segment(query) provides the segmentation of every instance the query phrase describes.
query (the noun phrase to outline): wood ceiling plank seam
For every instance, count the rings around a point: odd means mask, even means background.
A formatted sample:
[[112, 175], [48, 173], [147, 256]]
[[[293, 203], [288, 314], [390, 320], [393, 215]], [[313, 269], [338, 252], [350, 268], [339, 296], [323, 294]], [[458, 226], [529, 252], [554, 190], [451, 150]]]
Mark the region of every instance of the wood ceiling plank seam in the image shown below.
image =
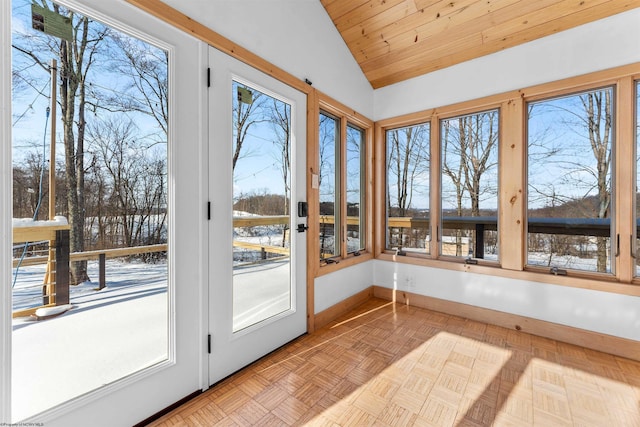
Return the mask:
[[[394, 21], [375, 31], [364, 35], [360, 34], [352, 39], [344, 39], [349, 44], [353, 44], [358, 50], [365, 49], [370, 45], [386, 45], [385, 42], [400, 35], [404, 35], [409, 38], [413, 38], [417, 28], [426, 25], [430, 25], [436, 22], [446, 20], [447, 17], [453, 14], [459, 13], [471, 5], [476, 4], [478, 0], [465, 0], [461, 3], [455, 3], [463, 6], [455, 9], [450, 7], [443, 12], [439, 5], [444, 2], [441, 1], [429, 8], [420, 9], [404, 18]], [[514, 1], [512, 0], [502, 0], [505, 1]]]
[[373, 33], [384, 27], [389, 22], [396, 22], [412, 14], [417, 12], [416, 8], [411, 6], [405, 1], [404, 1], [386, 10], [385, 13], [376, 15], [371, 17], [352, 27], [344, 29], [340, 31], [344, 40], [353, 39], [364, 35]]
[[476, 48], [472, 48], [467, 50], [458, 52], [454, 52], [449, 55], [444, 55], [427, 62], [421, 62], [420, 59], [414, 59], [413, 66], [409, 68], [402, 66], [403, 69], [393, 74], [386, 73], [378, 77], [371, 77], [371, 86], [376, 89], [416, 77], [421, 75], [440, 70], [447, 67], [481, 56]]
[[[479, 47], [482, 47], [481, 35], [474, 34], [455, 41], [448, 45], [440, 47], [429, 55], [433, 57], [426, 60], [419, 54], [393, 64], [395, 71], [389, 71], [389, 67], [384, 68], [371, 71], [365, 74], [375, 89], [430, 72], [434, 71], [480, 56], [477, 54]], [[469, 45], [474, 46], [468, 49], [464, 49], [456, 48], [456, 45]]]
[[[445, 39], [459, 37], [476, 31], [480, 32], [488, 24], [484, 23], [492, 21], [485, 17], [513, 5], [513, 0], [498, 0], [491, 2], [492, 7], [488, 10], [484, 8], [479, 8], [477, 2], [467, 8], [453, 12], [450, 16], [424, 24], [419, 25], [412, 30], [401, 33], [392, 30], [393, 26], [388, 26], [383, 29], [384, 41], [379, 37], [373, 37], [367, 40], [368, 45], [364, 46], [363, 38], [355, 43], [353, 51], [357, 52], [356, 61], [361, 62], [377, 58], [393, 50], [408, 48], [431, 37], [441, 36]], [[458, 34], [449, 35], [454, 31], [462, 31]], [[535, 3], [544, 3], [543, 0]], [[432, 39], [434, 43], [438, 42]]]
[[394, 64], [417, 54], [423, 57], [436, 46], [447, 45], [450, 41], [474, 35], [482, 36], [482, 30], [488, 27], [497, 25], [503, 21], [509, 21], [517, 18], [522, 13], [519, 12], [521, 4], [529, 5], [529, 9], [523, 10], [531, 10], [533, 4], [548, 6], [556, 4], [558, 0], [538, 0], [534, 3], [529, 0], [522, 0], [500, 9], [490, 14], [485, 15], [477, 19], [473, 22], [454, 29], [455, 33], [443, 32], [423, 38], [409, 47], [390, 51], [388, 55], [383, 58], [376, 58], [367, 60], [360, 63], [362, 69], [367, 73], [373, 70], [384, 68], [385, 65]]
[[372, 0], [320, 0], [323, 6], [327, 12], [334, 23], [336, 19], [340, 17], [365, 3], [366, 3]]
[[[399, 19], [395, 16], [386, 20], [392, 22], [377, 30], [374, 23], [370, 22], [364, 23], [360, 26], [356, 28], [352, 28], [341, 32], [343, 38], [356, 58], [362, 58], [362, 48], [361, 44], [367, 43], [382, 44], [382, 50], [388, 52], [388, 44], [385, 43], [385, 38], [389, 37], [388, 32], [392, 35], [408, 32], [410, 33], [414, 31], [414, 27], [418, 25], [424, 25], [425, 20], [425, 16], [432, 16], [434, 21], [438, 15], [441, 19], [457, 13], [476, 3], [485, 3], [486, 0], [462, 0], [454, 3], [449, 0], [440, 0], [423, 9], [418, 10]], [[413, 40], [416, 38], [412, 35], [408, 36]], [[490, 0], [486, 3], [492, 3]], [[515, 0], [507, 0], [512, 2]]]
[[386, 18], [388, 10], [399, 5], [409, 5], [408, 0], [370, 0], [365, 3], [343, 15], [333, 20], [337, 29], [341, 32], [345, 30], [356, 26], [381, 14], [383, 19], [389, 19]]

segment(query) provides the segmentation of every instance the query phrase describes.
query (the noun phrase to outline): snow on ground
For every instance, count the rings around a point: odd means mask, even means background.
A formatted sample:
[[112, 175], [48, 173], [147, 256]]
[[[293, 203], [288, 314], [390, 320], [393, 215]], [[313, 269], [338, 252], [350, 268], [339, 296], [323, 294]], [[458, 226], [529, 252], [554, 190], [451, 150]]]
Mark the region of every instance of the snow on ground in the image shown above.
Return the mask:
[[234, 268], [233, 287], [233, 330], [237, 331], [278, 314], [291, 308], [290, 275], [290, 265], [289, 258], [249, 265]]
[[[597, 272], [597, 260], [595, 256], [588, 258], [583, 258], [576, 256], [551, 254], [551, 258], [549, 253], [529, 252], [527, 256], [527, 264], [546, 267], [558, 267], [562, 269], [571, 269]], [[607, 271], [610, 271], [610, 259], [607, 257]]]
[[[72, 309], [56, 317], [38, 321], [28, 318], [15, 318], [13, 324], [12, 349], [12, 412], [15, 420], [20, 420], [117, 380], [166, 359], [168, 351], [167, 263], [152, 264], [130, 263], [110, 259], [107, 263], [107, 287], [96, 292], [97, 283], [87, 283], [70, 288]], [[41, 283], [44, 273], [44, 266], [21, 267], [14, 291], [26, 293], [40, 290], [27, 285]], [[89, 277], [97, 277], [98, 262], [89, 262]]]
[[[88, 303], [92, 300], [100, 299], [104, 297], [115, 298], [114, 292], [126, 287], [137, 286], [144, 286], [152, 283], [156, 286], [166, 286], [166, 264], [148, 264], [136, 262], [125, 262], [120, 259], [107, 260], [106, 269], [107, 288], [96, 294], [98, 271], [98, 261], [88, 261], [88, 275], [97, 282], [86, 282], [69, 288], [71, 303]], [[36, 307], [42, 304], [42, 284], [46, 269], [46, 264], [24, 267], [18, 268], [16, 284], [13, 288], [13, 310], [25, 308]], [[13, 268], [14, 276], [17, 270]]]
[[[165, 360], [168, 354], [167, 263], [151, 264], [108, 260], [106, 265], [107, 287], [97, 292], [97, 283], [87, 283], [70, 287], [71, 309], [58, 316], [39, 321], [30, 317], [14, 319], [12, 341], [12, 387], [14, 420], [19, 421]], [[237, 331], [287, 310], [291, 307], [289, 257], [276, 260], [234, 267], [233, 329]], [[20, 269], [13, 294], [24, 299], [13, 308], [22, 308], [25, 297], [41, 303], [41, 285], [45, 270], [45, 266], [28, 266]], [[98, 274], [98, 261], [89, 261], [89, 277], [96, 278]]]

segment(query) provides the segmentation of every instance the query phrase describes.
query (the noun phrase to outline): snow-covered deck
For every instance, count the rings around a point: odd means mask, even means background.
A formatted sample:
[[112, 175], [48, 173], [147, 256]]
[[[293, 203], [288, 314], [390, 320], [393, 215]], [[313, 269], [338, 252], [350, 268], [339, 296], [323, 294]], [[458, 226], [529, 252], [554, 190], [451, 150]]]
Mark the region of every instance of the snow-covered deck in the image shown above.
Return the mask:
[[[59, 316], [37, 321], [32, 318], [14, 318], [12, 354], [12, 409], [14, 420], [21, 420], [167, 359], [168, 339], [167, 267], [165, 263], [155, 264], [127, 263], [110, 259], [107, 264], [107, 287], [99, 292], [96, 284], [88, 283], [71, 288], [71, 310]], [[290, 303], [288, 278], [289, 272], [288, 258], [282, 260], [239, 267], [234, 270], [234, 329], [238, 330], [288, 309]], [[14, 291], [19, 294], [38, 291], [19, 289], [42, 281], [45, 266], [31, 266], [20, 269], [20, 277]], [[89, 277], [97, 277], [98, 262], [89, 262]]]
[[233, 329], [237, 331], [289, 309], [291, 305], [291, 298], [289, 278], [290, 274], [290, 265], [289, 258], [258, 264], [235, 267], [234, 273], [233, 312], [234, 312]]

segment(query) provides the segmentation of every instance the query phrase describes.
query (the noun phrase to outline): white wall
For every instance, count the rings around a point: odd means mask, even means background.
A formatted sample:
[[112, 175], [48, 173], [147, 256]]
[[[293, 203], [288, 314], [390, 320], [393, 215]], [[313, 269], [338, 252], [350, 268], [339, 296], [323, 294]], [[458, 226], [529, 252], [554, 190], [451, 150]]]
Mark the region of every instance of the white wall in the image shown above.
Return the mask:
[[373, 90], [358, 66], [319, 0], [213, 0], [207, 1], [185, 0], [164, 0], [168, 4], [197, 21], [302, 80], [308, 78], [315, 88], [361, 113], [369, 118], [373, 118]]
[[640, 61], [640, 8], [620, 14], [496, 53], [376, 90], [374, 94], [375, 113], [374, 120], [378, 120], [491, 95], [570, 77]]
[[374, 278], [373, 273], [374, 267], [373, 261], [360, 263], [349, 268], [342, 269], [315, 279], [315, 313], [318, 313], [361, 291], [371, 287], [374, 282]]
[[374, 264], [374, 283], [379, 286], [514, 314], [625, 338], [640, 341], [640, 297], [636, 297], [585, 289], [554, 285], [466, 272], [462, 272], [376, 260]]

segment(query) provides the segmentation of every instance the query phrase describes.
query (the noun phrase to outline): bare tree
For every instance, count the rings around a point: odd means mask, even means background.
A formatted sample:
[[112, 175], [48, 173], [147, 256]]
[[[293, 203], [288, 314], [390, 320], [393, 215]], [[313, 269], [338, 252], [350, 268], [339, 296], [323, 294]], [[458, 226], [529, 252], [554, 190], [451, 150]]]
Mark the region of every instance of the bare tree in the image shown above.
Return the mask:
[[[49, 71], [46, 57], [55, 56], [59, 59], [58, 74], [60, 78], [59, 91], [59, 100], [63, 133], [65, 161], [66, 198], [68, 202], [68, 217], [71, 228], [70, 247], [71, 252], [83, 251], [84, 247], [85, 193], [85, 168], [84, 161], [85, 147], [86, 111], [89, 101], [87, 97], [88, 75], [98, 56], [100, 45], [109, 32], [108, 28], [55, 3], [50, 4], [45, 0], [41, 0], [41, 6], [70, 19], [72, 27], [72, 40], [57, 39], [50, 37], [37, 40], [33, 37], [26, 36], [13, 45], [15, 51], [28, 58], [47, 72]], [[71, 273], [74, 284], [89, 280], [86, 269], [87, 261], [78, 261], [71, 264]]]
[[283, 215], [289, 214], [290, 195], [290, 176], [289, 178], [291, 164], [290, 157], [291, 152], [290, 148], [291, 134], [291, 107], [287, 104], [272, 97], [272, 103], [267, 107], [269, 120], [272, 124], [274, 129], [274, 137], [273, 144], [278, 148], [279, 156], [276, 160], [279, 166], [283, 181], [285, 200], [284, 198]]
[[43, 174], [44, 167], [42, 153], [29, 152], [21, 166], [14, 166], [13, 171], [13, 208], [14, 216], [24, 218], [43, 219], [42, 214], [45, 210], [45, 205], [41, 206], [38, 217], [34, 218], [40, 200], [48, 204], [48, 182], [40, 182], [41, 179], [46, 179], [47, 173]]
[[[458, 131], [457, 146], [451, 151], [451, 145], [455, 145], [450, 142], [452, 133], [450, 121], [446, 121], [443, 126], [444, 131], [443, 146], [443, 156], [442, 170], [444, 174], [448, 176], [452, 183], [455, 190], [455, 203], [457, 216], [462, 216], [463, 212], [463, 200], [466, 183], [464, 182], [465, 174], [464, 170], [467, 147], [469, 143], [463, 117], [458, 120]], [[457, 228], [454, 232], [455, 242], [456, 256], [462, 256], [462, 230]], [[452, 163], [451, 154], [453, 154], [454, 159]], [[443, 183], [443, 193], [445, 192]]]
[[[73, 37], [71, 41], [60, 40], [60, 74], [61, 78], [60, 91], [61, 110], [64, 136], [65, 158], [65, 166], [67, 185], [67, 197], [69, 209], [69, 221], [72, 229], [70, 243], [70, 251], [75, 252], [84, 251], [85, 191], [85, 171], [84, 156], [85, 152], [86, 108], [87, 75], [93, 63], [100, 44], [110, 30], [102, 26], [94, 32], [89, 19], [84, 16], [76, 16], [73, 11], [67, 9], [66, 14], [73, 22]], [[78, 261], [71, 264], [71, 271], [75, 284], [89, 280], [86, 261]], [[62, 10], [54, 3], [54, 11], [59, 14]]]
[[487, 172], [497, 168], [498, 156], [497, 158], [498, 135], [498, 111], [492, 111], [469, 117], [465, 126], [470, 136], [467, 154], [465, 157], [465, 178], [466, 188], [471, 200], [471, 216], [480, 216], [480, 202], [483, 196], [488, 194], [494, 197], [497, 193], [497, 186], [484, 185], [483, 178]]
[[[339, 235], [338, 226], [340, 219], [340, 211], [337, 207], [336, 195], [336, 187], [340, 176], [336, 174], [337, 152], [339, 145], [337, 138], [339, 134], [338, 119], [321, 111], [319, 118], [319, 167], [318, 171], [319, 195], [320, 233], [320, 259], [328, 258], [339, 255], [340, 249], [335, 237]], [[329, 218], [333, 216], [333, 222]]]
[[[539, 145], [533, 150], [539, 157], [535, 162], [529, 161], [530, 169], [536, 168], [535, 176], [539, 178], [532, 182], [530, 170], [529, 191], [530, 204], [533, 195], [546, 203], [532, 214], [538, 216], [585, 218], [609, 218], [611, 214], [611, 176], [613, 115], [612, 106], [612, 89], [602, 89], [571, 96], [533, 104], [542, 115], [534, 121], [534, 127], [541, 123], [553, 123]], [[548, 237], [552, 257], [554, 253], [577, 256], [584, 259], [589, 252], [584, 245], [584, 239], [579, 236], [570, 236], [564, 239], [553, 235]], [[595, 245], [596, 271], [607, 272], [609, 237], [591, 235]], [[560, 251], [557, 242], [563, 242], [567, 247]]]
[[[613, 118], [612, 116], [611, 91], [597, 91], [580, 96], [585, 115], [584, 122], [591, 147], [596, 163], [596, 176], [598, 204], [597, 218], [606, 218], [610, 216], [611, 191], [610, 173], [611, 161], [611, 134]], [[607, 267], [607, 238], [598, 236], [596, 240], [597, 252], [597, 271], [604, 272]]]
[[[488, 171], [497, 168], [498, 122], [498, 112], [496, 110], [446, 120], [443, 125], [444, 131], [442, 142], [443, 158], [442, 171], [452, 182], [455, 194], [455, 203], [457, 217], [466, 214], [464, 203], [465, 193], [469, 197], [470, 205], [468, 214], [475, 217], [480, 215], [480, 203], [485, 195], [495, 196], [497, 192], [497, 180], [494, 185], [483, 179]], [[455, 234], [456, 240], [456, 256], [462, 256], [462, 230], [457, 229]], [[470, 233], [476, 238], [475, 233]], [[451, 125], [455, 120], [455, 126]]]
[[[335, 165], [336, 143], [336, 134], [337, 130], [336, 119], [321, 113], [319, 125], [320, 129], [319, 133], [320, 137], [319, 146], [319, 184], [322, 189], [322, 185], [327, 185], [327, 181], [326, 178], [335, 178]], [[331, 185], [331, 192], [335, 191], [335, 185]]]
[[[396, 204], [393, 208], [398, 216], [406, 216], [412, 206], [412, 201], [414, 193], [414, 185], [416, 177], [429, 171], [429, 140], [428, 127], [422, 125], [390, 130], [387, 135], [388, 153], [388, 173], [389, 179], [394, 179], [395, 197]], [[389, 208], [392, 209], [390, 196]]]
[[[388, 212], [389, 216], [405, 217], [410, 215], [411, 210], [415, 207], [413, 203], [414, 192], [423, 190], [416, 188], [417, 180], [428, 183], [428, 178], [430, 160], [429, 145], [429, 128], [426, 124], [387, 131], [387, 147], [388, 157], [387, 162]], [[411, 241], [405, 242], [404, 230], [401, 229], [398, 238], [398, 246], [412, 245]], [[410, 229], [407, 238], [414, 236], [415, 239], [424, 240], [426, 233], [414, 233]]]
[[139, 143], [136, 139], [137, 128], [132, 121], [122, 121], [111, 119], [90, 126], [90, 135], [96, 155], [108, 178], [108, 189], [112, 210], [107, 214], [117, 217], [122, 241], [120, 245], [131, 246], [161, 243], [164, 237], [163, 232], [166, 221], [166, 162], [162, 156], [154, 156], [145, 145]]
[[117, 32], [113, 32], [109, 37], [120, 50], [110, 50], [111, 55], [110, 68], [121, 76], [127, 76], [126, 84], [121, 93], [116, 94], [110, 98], [109, 104], [119, 106], [126, 111], [136, 111], [153, 117], [162, 132], [162, 140], [166, 141], [169, 115], [168, 110], [168, 75], [167, 71], [168, 59], [168, 52], [149, 44]]
[[[265, 97], [259, 91], [251, 90], [246, 87], [238, 85], [236, 88], [236, 96], [233, 102], [233, 110], [232, 114], [233, 120], [233, 149], [232, 166], [234, 171], [239, 158], [250, 153], [243, 152], [243, 144], [249, 131], [254, 125], [265, 121], [263, 106], [265, 102]], [[247, 100], [243, 98], [242, 93], [243, 89], [249, 92], [251, 99]]]

